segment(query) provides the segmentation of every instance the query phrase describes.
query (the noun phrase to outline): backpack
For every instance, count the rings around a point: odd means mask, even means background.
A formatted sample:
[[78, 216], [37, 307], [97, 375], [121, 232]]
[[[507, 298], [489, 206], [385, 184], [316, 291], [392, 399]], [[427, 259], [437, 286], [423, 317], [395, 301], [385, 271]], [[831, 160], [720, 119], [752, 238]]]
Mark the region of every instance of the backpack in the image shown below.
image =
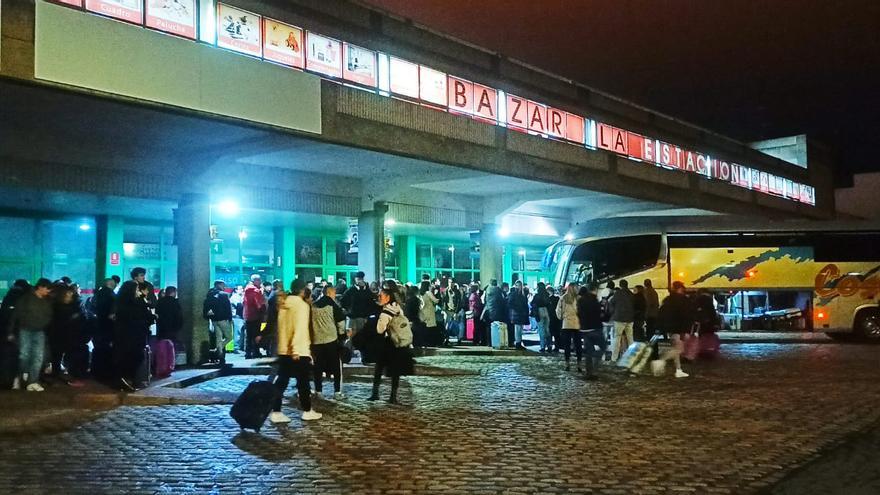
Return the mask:
[[386, 311], [382, 312], [392, 317], [388, 325], [387, 329], [393, 345], [398, 348], [409, 347], [413, 341], [413, 335], [410, 322], [407, 317], [400, 313], [396, 314]]

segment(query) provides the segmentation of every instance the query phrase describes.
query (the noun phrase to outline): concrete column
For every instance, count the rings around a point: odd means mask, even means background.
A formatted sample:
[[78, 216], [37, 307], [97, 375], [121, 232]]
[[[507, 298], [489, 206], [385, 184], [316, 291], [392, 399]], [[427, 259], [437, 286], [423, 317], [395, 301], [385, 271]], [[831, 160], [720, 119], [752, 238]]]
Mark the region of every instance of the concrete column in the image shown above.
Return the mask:
[[480, 279], [481, 285], [486, 286], [491, 279], [497, 279], [501, 284], [503, 273], [503, 249], [502, 244], [498, 242], [497, 231], [499, 227], [495, 224], [483, 224], [479, 237], [480, 241]]
[[292, 225], [274, 228], [274, 245], [275, 266], [281, 268], [280, 278], [276, 271], [276, 277], [281, 279], [286, 290], [295, 277], [295, 229]]
[[512, 284], [513, 282], [514, 250], [512, 246], [508, 245], [502, 245], [502, 276], [500, 282], [506, 282]]
[[188, 345], [188, 362], [193, 365], [203, 362], [208, 357], [202, 354], [208, 348], [203, 344], [209, 341], [208, 324], [202, 317], [202, 302], [207, 291], [211, 287], [210, 247], [210, 206], [208, 196], [199, 194], [186, 194], [180, 200], [178, 208], [174, 210], [175, 222], [175, 240], [178, 247], [178, 274], [179, 298], [183, 313], [183, 326], [180, 339]]
[[365, 272], [366, 282], [379, 281], [384, 277], [384, 222], [387, 205], [376, 203], [373, 210], [362, 212], [358, 219], [358, 270]]
[[128, 277], [123, 277], [123, 266], [122, 262], [123, 252], [123, 239], [124, 223], [122, 219], [118, 217], [105, 215], [99, 215], [95, 217], [96, 225], [96, 257], [95, 261], [96, 275], [96, 286], [100, 287], [104, 279], [116, 275], [125, 281]]

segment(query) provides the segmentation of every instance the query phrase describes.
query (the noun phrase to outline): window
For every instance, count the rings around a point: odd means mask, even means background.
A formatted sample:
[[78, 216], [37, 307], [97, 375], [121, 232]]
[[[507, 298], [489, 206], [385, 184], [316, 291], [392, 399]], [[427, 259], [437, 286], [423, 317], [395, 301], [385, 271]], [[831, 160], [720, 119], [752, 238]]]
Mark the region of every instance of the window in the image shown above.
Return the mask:
[[661, 241], [661, 235], [644, 235], [638, 236], [604, 239], [584, 243], [577, 247], [572, 254], [572, 265], [569, 275], [569, 280], [581, 273], [576, 280], [582, 283], [586, 283], [592, 281], [603, 282], [607, 280], [620, 278], [630, 274], [645, 270], [655, 265], [660, 257]]
[[335, 251], [336, 259], [336, 266], [357, 266], [358, 262], [358, 252], [348, 252], [351, 246], [349, 242], [338, 240], [335, 242], [336, 252]]
[[296, 257], [296, 264], [313, 265], [321, 265], [323, 262], [323, 255], [322, 238], [319, 236], [297, 236], [295, 241]]

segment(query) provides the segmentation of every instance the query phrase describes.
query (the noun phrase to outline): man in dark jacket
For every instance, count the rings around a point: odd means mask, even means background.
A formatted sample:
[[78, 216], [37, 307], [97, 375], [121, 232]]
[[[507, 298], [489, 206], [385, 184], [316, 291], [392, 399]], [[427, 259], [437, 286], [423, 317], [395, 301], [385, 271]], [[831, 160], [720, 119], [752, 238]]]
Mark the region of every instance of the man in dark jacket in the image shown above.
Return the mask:
[[590, 380], [598, 379], [595, 373], [598, 368], [601, 357], [605, 354], [607, 345], [604, 337], [601, 304], [598, 298], [598, 284], [590, 283], [585, 292], [582, 287], [577, 304], [577, 310], [580, 327], [584, 337], [584, 346], [587, 354], [586, 367], [586, 378]]
[[45, 356], [46, 342], [46, 331], [52, 319], [53, 313], [53, 303], [50, 297], [51, 283], [48, 279], [42, 278], [35, 284], [34, 290], [25, 292], [18, 300], [7, 326], [6, 331], [7, 339], [11, 342], [18, 342], [19, 348], [19, 369], [23, 374], [27, 372], [27, 377], [24, 383], [28, 391], [40, 392], [44, 390], [39, 381]]
[[609, 301], [612, 308], [611, 319], [614, 324], [614, 333], [612, 339], [612, 352], [611, 361], [616, 362], [621, 354], [626, 350], [626, 347], [633, 343], [633, 326], [635, 309], [634, 306], [634, 295], [628, 288], [628, 283], [626, 279], [619, 282], [619, 287]]
[[265, 349], [268, 356], [274, 356], [277, 350], [278, 312], [278, 306], [279, 294], [283, 292], [283, 282], [277, 279], [272, 282], [272, 289], [267, 300], [267, 309], [266, 324], [264, 330], [258, 338], [260, 346]]
[[[0, 343], [0, 389], [7, 389], [14, 386], [20, 388], [18, 357], [18, 349], [14, 342], [5, 340]], [[19, 299], [25, 294], [31, 291], [30, 284], [25, 280], [18, 278], [4, 297], [0, 306], [0, 329], [9, 329], [9, 323]], [[12, 340], [18, 340], [18, 328], [12, 328]]]
[[558, 318], [555, 310], [559, 303], [560, 298], [554, 286], [547, 286], [548, 294], [549, 318], [550, 332], [553, 343], [553, 352], [559, 352], [561, 348], [561, 340], [562, 320]]
[[364, 272], [360, 271], [355, 274], [355, 281], [354, 285], [347, 289], [342, 298], [341, 305], [346, 311], [349, 318], [349, 328], [352, 338], [363, 327], [366, 321], [367, 317], [377, 313], [378, 309], [376, 302], [375, 294], [371, 290], [364, 280], [365, 276]]
[[[497, 327], [502, 323], [506, 325], [509, 319], [509, 315], [506, 296], [500, 288], [496, 279], [491, 279], [489, 285], [484, 293], [485, 303], [483, 313], [484, 315], [483, 320], [486, 325], [490, 327], [490, 332], [487, 336], [487, 345], [498, 345], [501, 343], [492, 342], [492, 334]], [[513, 339], [508, 339], [509, 343]]]
[[157, 324], [157, 339], [167, 339], [177, 343], [177, 335], [183, 324], [183, 319], [182, 310], [177, 297], [177, 288], [173, 286], [168, 286], [165, 290], [164, 295], [157, 303], [156, 308]]
[[232, 311], [232, 306], [228, 295], [225, 290], [226, 286], [224, 280], [215, 280], [213, 288], [208, 291], [203, 306], [203, 317], [210, 321], [215, 338], [217, 353], [217, 357], [221, 364], [225, 364], [226, 343], [233, 337], [232, 320], [233, 316]]
[[[508, 305], [510, 313], [510, 322], [513, 327], [515, 345], [517, 349], [524, 349], [522, 342], [522, 338], [523, 326], [529, 324], [529, 307], [528, 300], [523, 290], [523, 285], [521, 281], [516, 281], [513, 288], [508, 295]], [[511, 336], [511, 328], [508, 328], [508, 335]]]
[[674, 361], [676, 366], [676, 378], [688, 377], [689, 375], [682, 370], [680, 356], [684, 349], [683, 336], [689, 333], [694, 323], [694, 313], [691, 302], [686, 294], [684, 284], [679, 281], [674, 281], [669, 295], [660, 306], [658, 319], [662, 329], [671, 336], [673, 348], [661, 358]]

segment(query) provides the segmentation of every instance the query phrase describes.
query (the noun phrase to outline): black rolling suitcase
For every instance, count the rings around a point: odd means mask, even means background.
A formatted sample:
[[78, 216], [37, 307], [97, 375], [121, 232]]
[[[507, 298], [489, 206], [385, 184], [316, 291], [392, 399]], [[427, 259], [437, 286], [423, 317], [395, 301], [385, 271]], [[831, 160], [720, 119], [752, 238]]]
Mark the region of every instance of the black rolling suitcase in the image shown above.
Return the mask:
[[230, 415], [239, 425], [241, 429], [252, 429], [259, 432], [271, 411], [276, 397], [276, 391], [275, 387], [271, 382], [258, 380], [250, 383], [241, 395], [237, 398], [230, 411]]
[[136, 388], [146, 388], [150, 385], [152, 377], [152, 354], [150, 346], [146, 345], [143, 351], [143, 357], [137, 370], [134, 378]]

